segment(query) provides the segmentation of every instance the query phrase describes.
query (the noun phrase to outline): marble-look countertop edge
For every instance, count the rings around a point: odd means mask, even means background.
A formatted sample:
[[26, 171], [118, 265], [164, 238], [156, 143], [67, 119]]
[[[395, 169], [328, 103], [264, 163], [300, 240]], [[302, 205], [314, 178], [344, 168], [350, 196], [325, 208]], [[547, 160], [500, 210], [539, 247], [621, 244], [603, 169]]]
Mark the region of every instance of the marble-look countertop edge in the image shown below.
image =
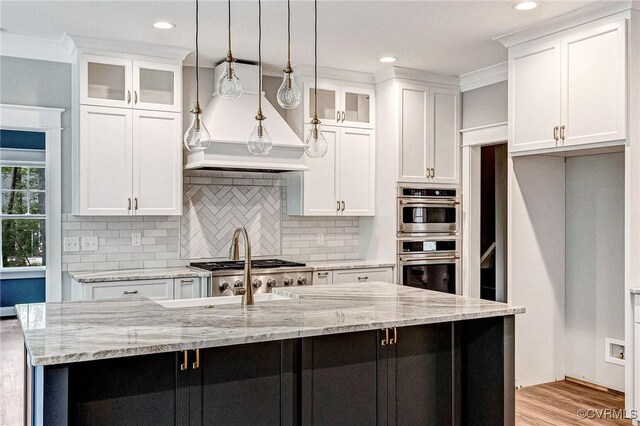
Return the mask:
[[84, 272], [69, 272], [70, 276], [77, 282], [89, 284], [93, 283], [125, 281], [164, 279], [173, 279], [199, 277], [207, 277], [212, 274], [207, 271], [186, 266], [181, 268], [157, 268], [126, 270], [100, 271]]
[[201, 349], [230, 346], [242, 344], [292, 339], [375, 330], [394, 327], [401, 327], [425, 325], [431, 324], [514, 315], [525, 313], [525, 307], [510, 307], [500, 311], [494, 311], [450, 314], [435, 318], [431, 317], [375, 322], [364, 324], [324, 327], [294, 331], [271, 332], [260, 335], [255, 335], [250, 338], [242, 337], [208, 339], [186, 343], [170, 343], [141, 346], [135, 348], [78, 353], [71, 356], [67, 355], [57, 356], [30, 356], [32, 366], [40, 366], [57, 365], [98, 360], [172, 352], [178, 352], [184, 350]]
[[307, 262], [306, 265], [314, 269], [314, 271], [323, 271], [340, 270], [359, 269], [382, 268], [391, 268], [396, 266], [395, 262], [356, 260], [352, 261], [336, 261], [336, 263], [332, 263], [331, 261], [325, 262]]

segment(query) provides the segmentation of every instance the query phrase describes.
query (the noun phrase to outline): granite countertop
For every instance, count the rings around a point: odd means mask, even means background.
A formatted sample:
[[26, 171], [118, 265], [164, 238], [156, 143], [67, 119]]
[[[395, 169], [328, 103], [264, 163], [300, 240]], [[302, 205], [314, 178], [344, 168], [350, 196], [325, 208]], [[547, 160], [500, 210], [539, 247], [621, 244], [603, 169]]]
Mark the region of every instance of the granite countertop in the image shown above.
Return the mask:
[[309, 262], [305, 262], [308, 267], [313, 267], [315, 271], [339, 270], [369, 268], [381, 268], [396, 267], [395, 262], [356, 260], [345, 260], [343, 261], [331, 261]]
[[640, 288], [631, 288], [630, 291], [631, 294], [640, 294]]
[[137, 269], [125, 270], [97, 271], [93, 272], [70, 272], [71, 277], [75, 280], [82, 283], [95, 283], [100, 282], [123, 281], [157, 279], [183, 278], [192, 277], [205, 277], [210, 276], [210, 272], [186, 266], [184, 267], [160, 268]]
[[356, 283], [274, 289], [278, 293], [293, 298], [259, 303], [245, 308], [238, 304], [216, 306], [207, 310], [203, 307], [167, 308], [146, 298], [122, 299], [17, 305], [16, 309], [32, 365], [51, 365], [110, 358], [266, 341], [330, 334], [480, 318], [524, 313], [526, 309], [500, 303], [378, 282], [364, 284]]

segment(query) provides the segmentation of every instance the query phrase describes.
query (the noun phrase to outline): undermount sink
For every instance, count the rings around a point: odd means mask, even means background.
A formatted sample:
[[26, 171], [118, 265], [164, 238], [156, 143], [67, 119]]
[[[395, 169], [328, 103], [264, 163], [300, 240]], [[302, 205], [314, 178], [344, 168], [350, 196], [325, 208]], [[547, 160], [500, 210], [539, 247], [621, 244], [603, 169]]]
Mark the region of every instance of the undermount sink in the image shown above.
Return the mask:
[[[198, 298], [188, 299], [166, 300], [160, 300], [155, 302], [167, 308], [179, 308], [200, 307], [211, 308], [222, 305], [232, 305], [234, 304], [241, 305], [242, 296], [220, 296], [218, 297]], [[292, 299], [290, 297], [272, 293], [263, 293], [254, 295], [254, 299], [257, 304], [271, 301], [286, 300]]]

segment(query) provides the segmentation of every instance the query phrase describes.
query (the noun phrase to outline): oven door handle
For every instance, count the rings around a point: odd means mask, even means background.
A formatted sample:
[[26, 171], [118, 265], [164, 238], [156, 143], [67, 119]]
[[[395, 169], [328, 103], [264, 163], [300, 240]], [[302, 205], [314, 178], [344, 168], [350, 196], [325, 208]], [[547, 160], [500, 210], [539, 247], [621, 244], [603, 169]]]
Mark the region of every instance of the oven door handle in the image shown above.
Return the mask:
[[437, 205], [448, 205], [452, 206], [459, 205], [460, 201], [457, 199], [444, 199], [426, 200], [422, 201], [416, 200], [406, 200], [402, 199], [398, 201], [402, 205], [420, 205], [424, 206]]
[[414, 262], [419, 261], [417, 262], [427, 261], [431, 262], [432, 261], [437, 261], [450, 260], [455, 261], [460, 259], [460, 255], [453, 255], [449, 256], [429, 256], [417, 257], [403, 256], [399, 256], [399, 262]]

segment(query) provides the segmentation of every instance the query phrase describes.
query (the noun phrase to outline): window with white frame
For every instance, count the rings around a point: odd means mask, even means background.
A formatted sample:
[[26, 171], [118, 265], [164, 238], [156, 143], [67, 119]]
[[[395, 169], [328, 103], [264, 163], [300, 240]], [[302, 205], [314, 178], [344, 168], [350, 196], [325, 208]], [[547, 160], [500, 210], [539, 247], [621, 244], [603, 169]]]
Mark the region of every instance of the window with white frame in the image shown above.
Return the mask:
[[1, 259], [0, 268], [29, 268], [45, 266], [46, 240], [46, 194], [44, 148], [33, 144], [34, 136], [43, 135], [33, 132], [22, 132], [2, 130], [0, 136], [2, 140], [0, 146], [0, 180], [1, 202], [0, 220]]

